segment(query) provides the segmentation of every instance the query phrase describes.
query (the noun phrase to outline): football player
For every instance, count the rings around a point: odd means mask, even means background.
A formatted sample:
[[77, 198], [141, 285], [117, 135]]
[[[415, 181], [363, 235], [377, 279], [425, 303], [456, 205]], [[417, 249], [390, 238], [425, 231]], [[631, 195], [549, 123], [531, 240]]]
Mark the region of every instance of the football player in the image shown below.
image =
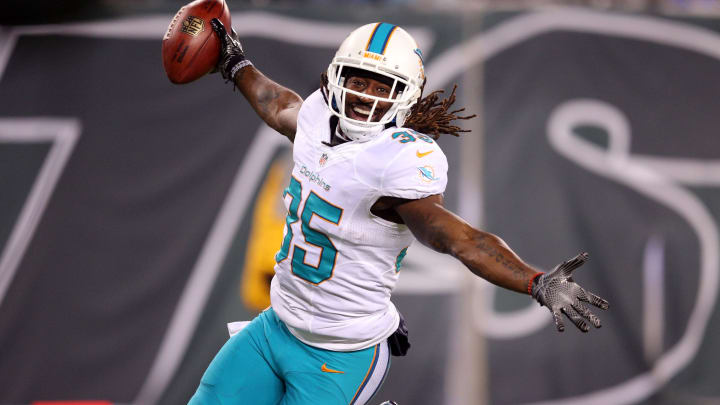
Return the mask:
[[207, 369], [190, 404], [366, 404], [381, 385], [390, 365], [390, 355], [404, 355], [409, 347], [406, 326], [390, 298], [397, 281], [401, 261], [413, 239], [462, 261], [472, 273], [502, 287], [529, 295], [550, 309], [558, 330], [564, 330], [562, 313], [585, 333], [591, 324], [600, 328], [600, 320], [590, 312], [584, 302], [606, 309], [608, 302], [578, 286], [570, 276], [588, 258], [584, 252], [546, 274], [523, 262], [498, 236], [475, 229], [443, 206], [443, 194], [447, 181], [447, 159], [435, 140], [443, 134], [457, 135], [463, 130], [452, 124], [461, 110], [447, 112], [455, 94], [439, 102], [437, 91], [422, 99], [425, 77], [422, 54], [415, 40], [404, 29], [389, 23], [372, 23], [356, 29], [342, 43], [321, 80], [321, 87], [306, 99], [266, 77], [248, 60], [235, 36], [228, 34], [220, 21], [213, 19], [212, 25], [222, 44], [218, 71], [238, 88], [258, 115], [270, 126], [293, 142], [294, 168], [283, 196], [287, 211], [283, 241], [275, 257], [275, 275], [271, 283], [271, 306], [225, 343]]

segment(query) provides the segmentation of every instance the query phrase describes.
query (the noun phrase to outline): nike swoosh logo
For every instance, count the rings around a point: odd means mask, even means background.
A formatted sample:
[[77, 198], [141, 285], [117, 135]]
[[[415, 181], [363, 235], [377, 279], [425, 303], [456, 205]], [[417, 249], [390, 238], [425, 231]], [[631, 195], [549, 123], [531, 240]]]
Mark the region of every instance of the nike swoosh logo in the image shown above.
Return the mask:
[[416, 152], [416, 156], [419, 158], [421, 158], [433, 152], [435, 150], [431, 150], [427, 152], [420, 152], [418, 149]]
[[344, 372], [343, 371], [335, 370], [331, 369], [326, 366], [326, 363], [324, 363], [321, 367], [321, 371], [329, 373], [337, 373], [344, 374]]

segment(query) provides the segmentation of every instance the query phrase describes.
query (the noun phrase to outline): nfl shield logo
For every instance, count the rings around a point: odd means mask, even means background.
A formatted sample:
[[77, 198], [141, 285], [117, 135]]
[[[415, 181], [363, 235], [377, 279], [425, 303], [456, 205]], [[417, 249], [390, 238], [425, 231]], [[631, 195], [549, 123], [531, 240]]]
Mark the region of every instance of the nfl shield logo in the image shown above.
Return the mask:
[[323, 153], [319, 160], [319, 164], [320, 166], [324, 166], [326, 163], [329, 157], [326, 153]]

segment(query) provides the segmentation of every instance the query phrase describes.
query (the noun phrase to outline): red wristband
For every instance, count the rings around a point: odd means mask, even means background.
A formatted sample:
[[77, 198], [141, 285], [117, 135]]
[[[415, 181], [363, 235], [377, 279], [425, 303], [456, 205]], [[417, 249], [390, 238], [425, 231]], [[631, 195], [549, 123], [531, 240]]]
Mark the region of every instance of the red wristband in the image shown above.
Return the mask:
[[535, 279], [540, 276], [546, 273], [542, 272], [538, 272], [529, 280], [527, 289], [529, 295], [532, 295], [532, 286]]

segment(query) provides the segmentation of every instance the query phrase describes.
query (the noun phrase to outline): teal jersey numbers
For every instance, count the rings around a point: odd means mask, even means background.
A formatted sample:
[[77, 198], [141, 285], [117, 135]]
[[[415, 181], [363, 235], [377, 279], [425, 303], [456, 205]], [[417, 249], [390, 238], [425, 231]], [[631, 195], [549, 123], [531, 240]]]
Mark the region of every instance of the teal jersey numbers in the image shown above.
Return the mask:
[[394, 139], [399, 140], [399, 142], [403, 144], [407, 143], [414, 142], [418, 139], [428, 143], [434, 143], [433, 139], [429, 136], [425, 135], [412, 130], [408, 130], [406, 131], [394, 132], [391, 136]]
[[[288, 214], [286, 218], [286, 234], [280, 250], [276, 255], [276, 261], [280, 262], [288, 258], [289, 250], [294, 234], [291, 226], [301, 218], [301, 232], [303, 240], [308, 244], [318, 246], [321, 250], [319, 263], [317, 267], [305, 262], [306, 250], [295, 245], [292, 252], [291, 266], [293, 274], [313, 284], [318, 284], [332, 277], [338, 252], [328, 236], [314, 228], [310, 227], [310, 223], [314, 215], [334, 225], [339, 225], [344, 210], [324, 200], [314, 192], [310, 192], [305, 202], [302, 201], [302, 184], [291, 176], [290, 184], [285, 191], [284, 196], [290, 195], [292, 200], [289, 205]], [[302, 204], [302, 214], [298, 217], [298, 208]]]
[[402, 131], [400, 132], [396, 132], [391, 135], [393, 139], [399, 139], [400, 143], [404, 143], [415, 142], [416, 138], [408, 132], [406, 131]]
[[294, 177], [291, 177], [289, 187], [283, 192], [283, 199], [289, 194], [292, 199], [288, 209], [288, 213], [286, 217], [286, 234], [283, 240], [280, 251], [279, 250], [275, 257], [276, 262], [281, 262], [287, 258], [290, 244], [293, 237], [292, 224], [298, 221], [298, 208], [300, 204], [302, 195], [302, 188], [301, 183], [297, 181]]

